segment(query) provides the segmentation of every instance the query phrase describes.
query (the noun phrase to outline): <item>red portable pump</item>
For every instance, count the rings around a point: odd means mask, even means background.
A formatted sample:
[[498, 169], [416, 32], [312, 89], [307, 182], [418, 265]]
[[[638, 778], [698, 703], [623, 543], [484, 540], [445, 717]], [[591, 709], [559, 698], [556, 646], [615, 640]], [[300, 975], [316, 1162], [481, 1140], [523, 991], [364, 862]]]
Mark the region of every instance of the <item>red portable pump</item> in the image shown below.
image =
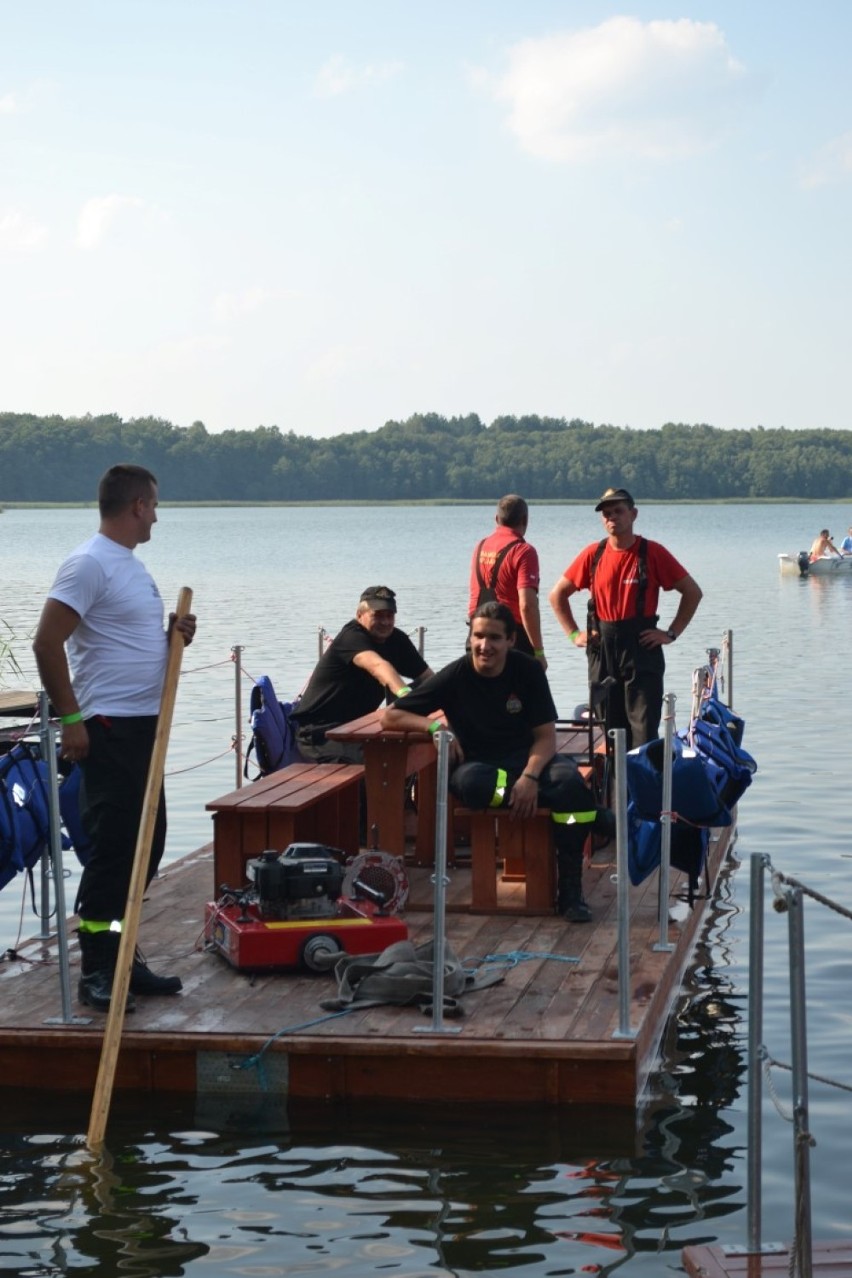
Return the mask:
[[247, 862], [248, 884], [238, 891], [225, 886], [219, 900], [205, 907], [205, 941], [233, 966], [241, 971], [300, 967], [313, 971], [328, 971], [341, 952], [356, 954], [377, 953], [408, 935], [407, 927], [393, 912], [404, 908], [409, 886], [399, 859], [382, 852], [363, 853], [344, 865], [345, 853], [321, 844], [299, 843], [290, 845], [283, 853], [269, 850]]

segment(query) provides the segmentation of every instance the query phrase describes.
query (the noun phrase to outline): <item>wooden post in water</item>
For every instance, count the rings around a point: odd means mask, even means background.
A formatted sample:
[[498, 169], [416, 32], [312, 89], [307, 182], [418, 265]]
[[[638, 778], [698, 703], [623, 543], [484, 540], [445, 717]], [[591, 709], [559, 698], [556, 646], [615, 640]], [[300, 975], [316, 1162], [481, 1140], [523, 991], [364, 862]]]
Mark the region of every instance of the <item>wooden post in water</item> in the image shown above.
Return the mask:
[[[184, 643], [182, 634], [173, 625], [154, 745], [150, 762], [119, 949], [87, 1136], [89, 1150], [98, 1151], [103, 1144], [113, 1088], [134, 955], [164, 770]], [[190, 612], [192, 601], [192, 590], [185, 586], [180, 591], [176, 613], [177, 620]]]

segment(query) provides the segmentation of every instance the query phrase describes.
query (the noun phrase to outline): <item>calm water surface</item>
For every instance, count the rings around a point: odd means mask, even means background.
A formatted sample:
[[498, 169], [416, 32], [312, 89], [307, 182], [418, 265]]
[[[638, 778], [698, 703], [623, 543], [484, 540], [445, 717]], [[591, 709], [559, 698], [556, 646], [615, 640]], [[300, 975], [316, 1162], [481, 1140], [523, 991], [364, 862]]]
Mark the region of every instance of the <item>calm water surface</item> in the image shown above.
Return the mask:
[[[0, 1272], [33, 1275], [84, 1273], [259, 1275], [316, 1273], [420, 1275], [513, 1272], [542, 1275], [624, 1272], [634, 1278], [678, 1271], [685, 1242], [745, 1240], [745, 1015], [747, 984], [748, 864], [727, 873], [680, 1012], [672, 1024], [638, 1133], [603, 1114], [406, 1113], [370, 1110], [239, 1113], [123, 1102], [111, 1126], [107, 1163], [94, 1170], [84, 1150], [87, 1110], [22, 1100], [0, 1135]], [[468, 555], [493, 518], [489, 508], [163, 509], [151, 543], [140, 552], [171, 608], [182, 585], [192, 586], [200, 632], [185, 661], [168, 757], [169, 857], [180, 856], [211, 837], [205, 801], [232, 788], [235, 683], [247, 704], [252, 675], [269, 673], [282, 697], [300, 689], [316, 660], [318, 628], [337, 631], [367, 584], [389, 583], [399, 593], [401, 626], [425, 626], [426, 657], [435, 668], [459, 654], [463, 640]], [[767, 851], [779, 867], [851, 909], [848, 777], [852, 740], [846, 683], [852, 580], [781, 579], [775, 556], [807, 546], [820, 526], [840, 535], [852, 520], [848, 506], [643, 506], [637, 527], [670, 546], [701, 584], [706, 596], [686, 638], [668, 651], [668, 689], [676, 694], [679, 726], [689, 719], [691, 673], [728, 627], [734, 632], [734, 699], [761, 770], [741, 806], [737, 856]], [[0, 609], [27, 680], [35, 680], [28, 641], [59, 559], [96, 526], [93, 511], [6, 511], [0, 518], [3, 570]], [[849, 1083], [851, 945], [849, 923], [809, 902], [807, 909], [809, 1052], [812, 1071]], [[849, 1105], [842, 1092], [814, 1084], [811, 1098], [814, 1234], [828, 1238], [848, 1232]], [[582, 545], [599, 534], [593, 513], [578, 508], [534, 508], [529, 536], [539, 550], [545, 591]], [[764, 1233], [767, 1238], [789, 1237], [793, 1206], [790, 1126], [766, 1108]], [[772, 912], [767, 915], [766, 1037], [772, 1054], [788, 1061], [786, 923]], [[548, 610], [544, 632], [557, 706], [566, 715], [584, 698], [584, 657], [567, 646]], [[9, 946], [18, 934], [22, 891], [13, 883], [0, 898], [0, 944]], [[234, 645], [243, 645], [240, 673], [231, 658]], [[789, 1085], [781, 1073], [776, 1087], [785, 1102]]]

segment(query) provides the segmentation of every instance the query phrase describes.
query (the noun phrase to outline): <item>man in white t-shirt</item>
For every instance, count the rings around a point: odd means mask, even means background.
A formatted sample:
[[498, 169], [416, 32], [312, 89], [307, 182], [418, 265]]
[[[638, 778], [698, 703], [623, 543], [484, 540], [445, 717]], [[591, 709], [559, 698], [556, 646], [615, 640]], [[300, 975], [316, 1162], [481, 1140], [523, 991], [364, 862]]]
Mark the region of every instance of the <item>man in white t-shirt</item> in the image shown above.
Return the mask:
[[[153, 579], [132, 551], [148, 540], [157, 517], [158, 487], [154, 474], [139, 465], [114, 465], [104, 474], [99, 485], [100, 530], [72, 552], [60, 567], [43, 609], [33, 646], [43, 685], [61, 722], [61, 755], [81, 767], [81, 819], [93, 845], [82, 874], [77, 900], [82, 971], [78, 989], [79, 1000], [98, 1010], [108, 1011], [115, 967], [167, 663], [169, 631], [176, 626], [188, 645], [195, 634], [195, 616], [173, 618], [165, 630], [163, 604]], [[128, 1009], [132, 1010], [134, 994], [176, 994], [182, 986], [178, 976], [155, 976], [137, 951], [131, 975]], [[165, 798], [161, 791], [147, 879], [152, 879], [164, 851], [166, 827]]]

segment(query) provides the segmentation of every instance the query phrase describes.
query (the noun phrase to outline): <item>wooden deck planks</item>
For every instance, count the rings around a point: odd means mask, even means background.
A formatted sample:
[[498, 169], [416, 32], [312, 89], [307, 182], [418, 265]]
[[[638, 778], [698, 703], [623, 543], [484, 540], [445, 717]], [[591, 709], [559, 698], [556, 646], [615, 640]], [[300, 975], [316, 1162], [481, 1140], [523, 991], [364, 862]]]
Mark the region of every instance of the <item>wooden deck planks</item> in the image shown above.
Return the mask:
[[[428, 1097], [445, 1100], [509, 1100], [550, 1104], [584, 1100], [633, 1107], [641, 1074], [661, 1034], [683, 958], [654, 953], [656, 879], [630, 892], [634, 920], [631, 940], [634, 1042], [612, 1038], [617, 1024], [615, 897], [611, 862], [601, 853], [585, 874], [595, 920], [589, 925], [569, 925], [552, 915], [474, 915], [463, 912], [471, 872], [464, 865], [449, 870], [447, 941], [466, 966], [515, 951], [578, 958], [577, 964], [544, 957], [521, 960], [505, 970], [503, 983], [462, 997], [463, 1016], [452, 1024], [452, 1036], [414, 1032], [429, 1023], [416, 1008], [368, 1007], [338, 1018], [327, 1017], [319, 1004], [337, 990], [331, 977], [295, 973], [252, 975], [235, 971], [217, 954], [202, 950], [203, 906], [212, 893], [213, 857], [209, 847], [165, 869], [146, 894], [140, 940], [154, 969], [178, 971], [185, 985], [177, 998], [138, 999], [136, 1014], [127, 1017], [117, 1087], [192, 1089], [198, 1050], [226, 1051], [247, 1057], [280, 1034], [268, 1050], [288, 1055], [292, 1094], [319, 1097]], [[62, 1086], [72, 1091], [89, 1089], [100, 1047], [103, 1019], [92, 1012], [90, 1025], [48, 1027], [44, 1022], [61, 1011], [55, 947], [30, 943], [21, 950], [40, 963], [0, 962], [0, 1044], [9, 1063], [3, 1086], [21, 1085], [45, 1077], [44, 1064], [52, 1054], [62, 1051]], [[413, 943], [431, 938], [435, 921], [428, 910], [410, 910], [406, 918]], [[411, 867], [412, 899], [423, 903], [431, 897], [430, 870]], [[72, 990], [76, 987], [79, 959], [72, 930]], [[673, 932], [693, 930], [699, 916]], [[90, 1014], [74, 1003], [74, 1015]]]

